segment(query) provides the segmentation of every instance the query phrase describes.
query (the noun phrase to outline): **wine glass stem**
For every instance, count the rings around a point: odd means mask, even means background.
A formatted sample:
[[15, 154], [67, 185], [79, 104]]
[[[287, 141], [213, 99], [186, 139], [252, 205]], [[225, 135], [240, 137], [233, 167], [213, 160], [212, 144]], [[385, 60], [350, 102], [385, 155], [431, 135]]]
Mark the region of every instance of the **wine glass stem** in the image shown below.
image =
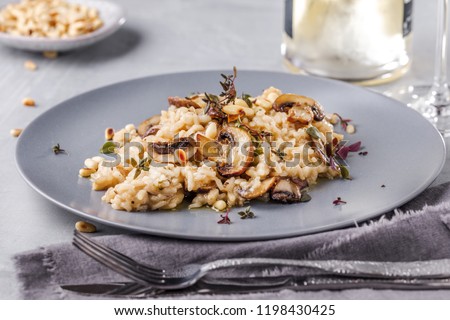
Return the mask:
[[431, 104], [439, 109], [445, 107], [450, 106], [450, 92], [447, 80], [447, 47], [448, 25], [448, 0], [438, 0], [437, 38], [436, 45], [435, 70], [434, 81], [428, 98]]

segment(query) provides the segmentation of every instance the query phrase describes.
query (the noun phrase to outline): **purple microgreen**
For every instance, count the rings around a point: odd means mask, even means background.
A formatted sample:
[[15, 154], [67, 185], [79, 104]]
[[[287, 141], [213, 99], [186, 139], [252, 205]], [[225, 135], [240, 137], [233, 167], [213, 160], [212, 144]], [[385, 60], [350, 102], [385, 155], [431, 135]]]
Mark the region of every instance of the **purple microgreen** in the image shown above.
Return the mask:
[[230, 209], [228, 208], [225, 214], [226, 215], [220, 215], [220, 217], [223, 218], [216, 223], [220, 224], [231, 224], [231, 219], [230, 221], [229, 215]]
[[336, 113], [333, 113], [339, 118], [341, 126], [343, 130], [346, 130], [347, 127], [352, 120], [350, 119], [344, 119], [343, 117]]
[[344, 204], [346, 204], [348, 203], [340, 198], [342, 197], [337, 197], [337, 199], [335, 199], [332, 203], [336, 206]]
[[349, 152], [356, 152], [360, 150], [361, 146], [361, 141], [359, 141], [357, 142], [352, 144], [348, 146], [343, 146], [338, 149], [337, 153], [343, 161], [344, 160], [347, 158]]

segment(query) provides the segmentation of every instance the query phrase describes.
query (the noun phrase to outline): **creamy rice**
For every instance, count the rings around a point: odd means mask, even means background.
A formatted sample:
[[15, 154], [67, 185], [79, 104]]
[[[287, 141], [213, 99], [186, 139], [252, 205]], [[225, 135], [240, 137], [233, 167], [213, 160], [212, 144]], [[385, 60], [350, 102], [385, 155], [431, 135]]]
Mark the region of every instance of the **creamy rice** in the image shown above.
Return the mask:
[[[113, 154], [87, 159], [86, 164], [97, 171], [90, 176], [94, 190], [107, 190], [102, 199], [117, 210], [144, 211], [176, 208], [187, 196], [190, 202], [190, 208], [209, 206], [213, 208], [221, 200], [225, 201], [227, 208], [238, 206], [256, 198], [279, 200], [283, 202], [301, 202], [300, 195], [306, 193], [306, 187], [316, 184], [319, 177], [334, 178], [342, 176], [340, 167], [323, 160], [319, 152], [326, 153], [326, 145], [335, 147], [344, 137], [336, 133], [327, 116], [318, 121], [315, 113], [311, 113], [311, 99], [303, 96], [285, 95], [278, 89], [270, 87], [257, 97], [234, 98], [229, 102], [221, 100], [220, 106], [212, 104], [222, 112], [220, 119], [212, 113], [205, 94], [194, 95], [188, 98], [169, 98], [170, 106], [157, 117], [153, 117], [152, 124], [145, 128], [149, 134], [143, 134], [142, 129], [130, 124], [115, 132], [112, 142], [117, 144]], [[247, 148], [235, 147], [237, 136], [251, 139], [251, 145]], [[212, 145], [217, 152], [210, 155], [200, 149], [205, 141]], [[275, 110], [275, 104], [287, 98], [287, 103], [278, 106], [279, 111]], [[229, 150], [236, 156], [227, 162], [226, 155]], [[287, 182], [286, 187], [296, 190], [282, 190], [280, 181]], [[303, 118], [311, 115], [315, 118], [305, 124]], [[296, 121], [294, 110], [301, 115]], [[112, 165], [112, 157], [119, 159]], [[280, 150], [283, 143], [288, 145]], [[288, 99], [296, 98], [295, 103]]]

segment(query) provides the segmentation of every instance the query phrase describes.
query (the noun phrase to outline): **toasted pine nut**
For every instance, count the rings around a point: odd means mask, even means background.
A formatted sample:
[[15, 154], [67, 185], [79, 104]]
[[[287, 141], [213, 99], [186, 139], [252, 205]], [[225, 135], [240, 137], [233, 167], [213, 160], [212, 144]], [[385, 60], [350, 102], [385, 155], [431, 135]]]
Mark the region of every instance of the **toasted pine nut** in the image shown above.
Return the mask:
[[85, 177], [90, 177], [92, 174], [96, 172], [96, 170], [91, 168], [83, 168], [79, 170], [79, 175], [82, 177], [87, 178]]
[[86, 159], [84, 163], [87, 168], [97, 170], [98, 166], [98, 162], [94, 161], [94, 160], [89, 158], [87, 159]]
[[176, 159], [177, 159], [179, 163], [183, 165], [187, 163], [188, 159], [188, 158], [185, 151], [182, 149], [177, 149], [175, 152]]
[[77, 231], [85, 233], [91, 233], [96, 232], [97, 229], [96, 229], [95, 225], [92, 224], [84, 221], [78, 221], [77, 223], [76, 221], [75, 227]]
[[333, 113], [330, 117], [330, 123], [334, 125], [338, 123], [339, 122], [339, 118], [338, 115], [334, 114]]
[[58, 52], [56, 51], [44, 51], [43, 54], [43, 56], [49, 59], [54, 59], [58, 57]]
[[216, 122], [211, 122], [207, 127], [205, 131], [205, 136], [211, 139], [215, 139], [217, 135], [217, 126]]
[[351, 134], [355, 133], [356, 130], [355, 129], [354, 125], [350, 124], [348, 126], [347, 124], [346, 131], [347, 133]]
[[16, 128], [15, 129], [11, 129], [10, 132], [11, 136], [15, 137], [19, 137], [22, 132], [22, 129]]
[[37, 65], [32, 61], [30, 60], [28, 60], [24, 62], [24, 66], [27, 70], [34, 71], [37, 69]]
[[25, 98], [22, 100], [22, 104], [25, 106], [32, 107], [36, 106], [36, 105], [35, 101], [31, 98]]
[[112, 140], [114, 136], [114, 129], [112, 128], [107, 128], [105, 131], [105, 139], [108, 140]]
[[214, 203], [213, 207], [218, 210], [221, 211], [225, 210], [227, 207], [227, 205], [225, 201], [223, 200], [219, 200]]

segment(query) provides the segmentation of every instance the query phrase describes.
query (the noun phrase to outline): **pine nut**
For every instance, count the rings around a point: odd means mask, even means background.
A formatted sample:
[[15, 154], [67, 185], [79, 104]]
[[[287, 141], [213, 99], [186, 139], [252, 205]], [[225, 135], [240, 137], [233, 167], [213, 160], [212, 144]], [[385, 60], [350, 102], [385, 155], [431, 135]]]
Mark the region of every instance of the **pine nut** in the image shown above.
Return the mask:
[[37, 65], [32, 61], [30, 60], [28, 60], [24, 62], [24, 66], [27, 70], [34, 71], [37, 69]]
[[96, 232], [97, 229], [96, 229], [95, 225], [92, 224], [84, 221], [78, 221], [77, 223], [76, 221], [75, 227], [77, 231], [85, 233], [91, 233]]
[[16, 128], [15, 129], [11, 129], [10, 132], [11, 136], [15, 137], [19, 137], [22, 132], [22, 129]]
[[112, 128], [107, 128], [105, 131], [105, 140], [112, 140], [114, 136], [114, 129]]
[[32, 107], [36, 106], [36, 105], [35, 101], [31, 98], [25, 98], [22, 100], [22, 104], [25, 106]]
[[56, 59], [58, 56], [58, 52], [54, 51], [44, 51], [43, 54], [44, 57], [50, 59]]
[[346, 131], [347, 133], [351, 134], [355, 133], [356, 130], [355, 129], [354, 125], [350, 124], [348, 126], [347, 124]]
[[221, 211], [225, 210], [227, 207], [227, 205], [225, 201], [223, 200], [219, 200], [214, 203], [213, 207], [218, 210]]
[[79, 170], [79, 174], [80, 176], [85, 178], [90, 177], [94, 172], [95, 174], [96, 170], [91, 168], [83, 168]]

